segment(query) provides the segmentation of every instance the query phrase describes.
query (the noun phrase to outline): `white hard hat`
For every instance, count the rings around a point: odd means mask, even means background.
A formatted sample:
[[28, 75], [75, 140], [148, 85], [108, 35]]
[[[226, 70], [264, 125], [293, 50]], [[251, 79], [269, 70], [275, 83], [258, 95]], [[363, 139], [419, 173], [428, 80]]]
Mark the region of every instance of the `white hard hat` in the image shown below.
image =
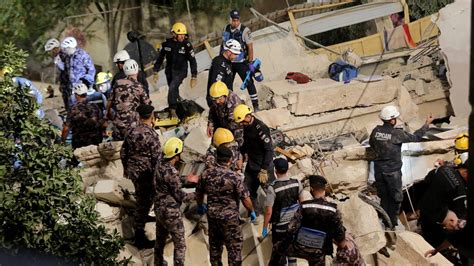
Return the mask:
[[114, 55], [113, 60], [114, 63], [120, 62], [124, 62], [130, 59], [130, 57], [127, 51], [125, 50], [120, 50]]
[[46, 52], [48, 52], [52, 50], [57, 47], [60, 47], [60, 44], [58, 40], [53, 38], [51, 39], [50, 39], [45, 43], [44, 48]]
[[379, 115], [379, 117], [381, 120], [388, 121], [395, 118], [399, 117], [400, 114], [397, 107], [395, 106], [385, 106], [381, 111]]
[[77, 42], [75, 38], [73, 37], [66, 37], [62, 42], [61, 44], [61, 48], [76, 48], [77, 46]]
[[241, 53], [242, 47], [241, 49], [241, 45], [237, 40], [231, 39], [224, 44], [224, 50], [229, 50], [234, 54], [240, 55], [239, 54]]
[[130, 60], [125, 61], [123, 68], [125, 75], [133, 75], [138, 73], [139, 67], [136, 61], [132, 59], [128, 59]]
[[88, 88], [85, 84], [81, 83], [79, 83], [74, 86], [73, 90], [75, 94], [80, 95], [87, 94], [88, 90]]
[[469, 156], [469, 153], [467, 152], [465, 152], [461, 154], [460, 157], [461, 161], [461, 165], [465, 165], [468, 160]]

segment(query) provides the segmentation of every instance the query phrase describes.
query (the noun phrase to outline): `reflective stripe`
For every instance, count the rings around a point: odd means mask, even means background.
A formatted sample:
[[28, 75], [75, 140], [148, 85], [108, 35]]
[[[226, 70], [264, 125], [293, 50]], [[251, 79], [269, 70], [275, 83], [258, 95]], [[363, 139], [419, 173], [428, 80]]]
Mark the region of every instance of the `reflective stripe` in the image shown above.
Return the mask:
[[305, 208], [315, 208], [322, 209], [334, 212], [336, 212], [336, 209], [332, 207], [319, 204], [311, 203], [313, 204], [303, 204], [302, 207]]
[[299, 185], [299, 183], [292, 183], [294, 184], [289, 184], [281, 187], [277, 187], [279, 188], [274, 189], [275, 193], [277, 193], [281, 191], [295, 187], [298, 187]]
[[453, 199], [453, 201], [455, 201], [462, 198], [466, 198], [466, 195], [463, 195], [459, 196]]

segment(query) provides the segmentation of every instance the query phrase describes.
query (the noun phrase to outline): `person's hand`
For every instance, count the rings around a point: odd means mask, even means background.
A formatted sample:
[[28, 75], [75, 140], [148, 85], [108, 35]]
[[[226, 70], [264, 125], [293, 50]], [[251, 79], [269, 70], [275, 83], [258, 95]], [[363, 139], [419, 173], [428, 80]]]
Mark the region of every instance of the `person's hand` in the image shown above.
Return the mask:
[[158, 83], [159, 79], [159, 77], [158, 72], [154, 72], [153, 77], [153, 81], [156, 85]]
[[199, 204], [198, 207], [197, 212], [199, 215], [203, 215], [207, 212], [208, 208], [207, 204]]
[[424, 256], [428, 258], [433, 256], [437, 254], [437, 250], [435, 249], [431, 249], [433, 250], [427, 250], [429, 251], [425, 252]]
[[268, 231], [267, 227], [263, 227], [262, 234], [262, 238], [264, 238], [268, 235]]
[[192, 77], [190, 80], [190, 88], [194, 88], [197, 84], [197, 80], [196, 77]]
[[458, 230], [458, 218], [456, 214], [453, 211], [449, 210], [448, 211], [444, 220], [442, 224], [444, 229], [449, 230]]
[[209, 124], [208, 123], [207, 130], [207, 135], [210, 139], [213, 135], [213, 126]]
[[446, 163], [446, 161], [441, 159], [437, 159], [434, 164], [435, 167], [437, 168], [445, 165]]
[[261, 184], [266, 184], [268, 180], [268, 175], [267, 170], [263, 169], [261, 169], [258, 175], [258, 178]]
[[200, 177], [194, 174], [195, 173], [191, 173], [187, 175], [186, 178], [187, 182], [190, 183], [198, 183], [199, 178]]
[[257, 217], [255, 211], [252, 211], [250, 214], [250, 220], [253, 224], [255, 222]]
[[433, 121], [434, 119], [431, 113], [427, 116], [426, 121], [426, 125], [430, 125]]

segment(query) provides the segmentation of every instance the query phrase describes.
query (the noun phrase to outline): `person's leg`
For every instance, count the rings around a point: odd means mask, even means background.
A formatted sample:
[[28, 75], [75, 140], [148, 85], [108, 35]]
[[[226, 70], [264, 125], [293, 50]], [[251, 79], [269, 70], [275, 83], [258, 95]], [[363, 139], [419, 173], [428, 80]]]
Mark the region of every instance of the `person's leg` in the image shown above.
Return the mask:
[[134, 212], [134, 217], [135, 221], [134, 225], [135, 239], [135, 245], [139, 248], [145, 248], [152, 247], [154, 243], [146, 237], [144, 229], [147, 217], [151, 207], [154, 194], [154, 189], [149, 185], [151, 181], [153, 176], [151, 172], [149, 171], [138, 173], [138, 176], [134, 177], [137, 172], [134, 168], [129, 168], [128, 173], [129, 177], [131, 178], [135, 188], [137, 206]]
[[272, 245], [273, 243], [271, 257], [268, 265], [271, 266], [278, 266], [287, 264], [287, 261], [286, 256], [284, 256], [277, 252], [276, 248], [276, 244], [283, 239], [281, 233], [276, 232], [276, 226], [273, 226], [272, 231]]
[[208, 225], [209, 243], [210, 261], [211, 265], [216, 266], [222, 266], [222, 255], [223, 249], [224, 237], [222, 233], [223, 230], [221, 221], [213, 219], [208, 217]]
[[242, 256], [241, 256], [243, 241], [243, 237], [238, 218], [233, 218], [226, 222], [224, 227], [225, 243], [228, 253], [228, 266], [240, 266], [242, 263]]
[[[253, 107], [256, 112], [259, 108], [258, 103], [258, 96], [255, 85], [254, 84], [253, 77], [252, 77], [248, 80], [247, 84], [247, 88]], [[240, 77], [243, 83], [247, 75], [247, 71], [249, 71], [249, 68], [247, 63], [233, 63], [234, 74], [236, 71]]]
[[383, 174], [381, 170], [375, 170], [375, 186], [377, 190], [377, 194], [381, 201], [380, 204], [383, 209], [388, 213], [388, 204], [389, 194], [387, 185], [384, 178], [383, 179]]
[[179, 94], [179, 87], [186, 76], [187, 72], [183, 71], [179, 72], [180, 71], [175, 71], [174, 73], [173, 71], [173, 75], [170, 85], [169, 83], [168, 100], [168, 104], [170, 109], [172, 109], [176, 110], [178, 98], [180, 97]]
[[258, 178], [258, 172], [256, 172], [246, 169], [244, 173], [244, 183], [249, 191], [250, 192], [250, 196], [254, 205], [255, 210], [256, 209], [257, 199], [258, 194], [257, 193], [258, 188], [260, 184]]
[[165, 264], [164, 261], [163, 254], [164, 248], [166, 244], [166, 239], [168, 235], [168, 231], [164, 225], [164, 219], [161, 215], [159, 210], [155, 208], [156, 222], [156, 238], [154, 250], [154, 265], [157, 266], [161, 266]]
[[167, 208], [165, 216], [165, 225], [170, 235], [171, 235], [174, 246], [174, 265], [180, 266], [184, 266], [186, 246], [185, 241], [185, 232], [183, 222], [183, 218], [180, 209], [171, 208]]
[[400, 210], [401, 204], [403, 199], [402, 182], [402, 175], [401, 171], [395, 171], [397, 172], [383, 173], [383, 174], [389, 195], [388, 200], [388, 209], [387, 213], [391, 220], [393, 228], [397, 225], [398, 217]]

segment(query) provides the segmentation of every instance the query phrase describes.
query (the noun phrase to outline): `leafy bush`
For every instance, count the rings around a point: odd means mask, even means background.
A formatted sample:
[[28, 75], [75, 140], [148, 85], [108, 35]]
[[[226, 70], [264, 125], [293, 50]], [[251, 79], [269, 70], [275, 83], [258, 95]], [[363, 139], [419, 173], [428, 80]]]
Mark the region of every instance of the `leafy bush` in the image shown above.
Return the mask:
[[[0, 247], [14, 251], [19, 248], [32, 249], [40, 253], [64, 258], [84, 264], [115, 264], [117, 255], [124, 244], [123, 240], [116, 231], [109, 235], [103, 225], [98, 225], [98, 213], [94, 210], [95, 199], [83, 193], [81, 179], [77, 171], [64, 163], [64, 159], [72, 156], [71, 148], [55, 143], [60, 134], [44, 121], [38, 119], [35, 114], [37, 107], [35, 100], [29, 96], [27, 88], [21, 89], [13, 87], [11, 75], [7, 74], [4, 78], [0, 79], [0, 219]], [[0, 49], [0, 67], [10, 66], [14, 74], [21, 73], [25, 65], [26, 53], [9, 44]], [[23, 166], [14, 171], [13, 164], [21, 160]]]

